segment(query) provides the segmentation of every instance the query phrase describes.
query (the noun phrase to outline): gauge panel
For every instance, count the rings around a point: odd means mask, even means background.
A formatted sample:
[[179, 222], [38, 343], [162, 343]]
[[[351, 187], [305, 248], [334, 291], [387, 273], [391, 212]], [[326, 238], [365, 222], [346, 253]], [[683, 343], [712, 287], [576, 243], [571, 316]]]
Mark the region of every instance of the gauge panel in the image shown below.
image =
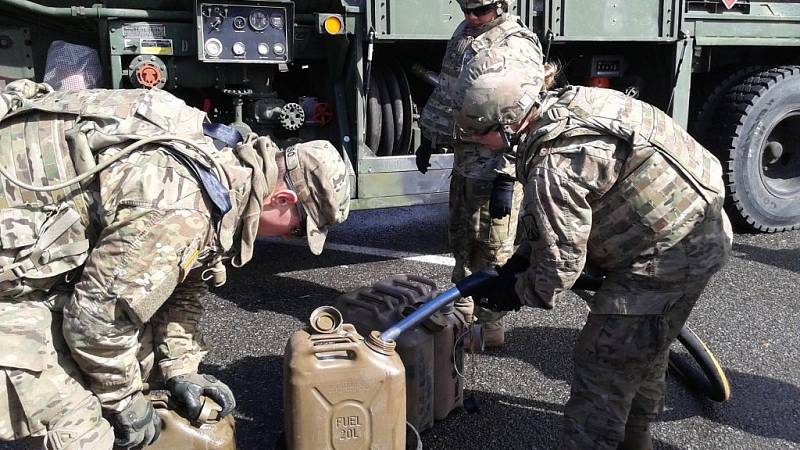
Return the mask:
[[198, 59], [207, 62], [263, 63], [284, 63], [292, 60], [293, 43], [294, 3], [286, 1], [252, 2], [246, 5], [233, 3], [210, 3], [202, 2], [197, 4], [198, 34]]

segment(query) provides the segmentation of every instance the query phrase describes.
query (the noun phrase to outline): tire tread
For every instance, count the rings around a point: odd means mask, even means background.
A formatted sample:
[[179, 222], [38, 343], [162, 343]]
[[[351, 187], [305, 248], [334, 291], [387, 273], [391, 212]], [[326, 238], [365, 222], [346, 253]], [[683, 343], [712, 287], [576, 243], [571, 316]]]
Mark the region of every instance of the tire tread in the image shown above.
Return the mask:
[[770, 233], [796, 229], [800, 229], [800, 224], [789, 226], [777, 227], [761, 224], [745, 210], [742, 204], [742, 199], [744, 194], [740, 194], [734, 180], [734, 175], [740, 163], [737, 159], [736, 149], [743, 137], [743, 129], [745, 120], [760, 98], [766, 94], [774, 85], [792, 76], [800, 76], [800, 66], [792, 65], [777, 67], [761, 71], [745, 78], [738, 84], [732, 87], [724, 96], [719, 107], [717, 119], [719, 126], [716, 131], [717, 138], [712, 146], [719, 151], [719, 155], [723, 158], [723, 174], [724, 182], [729, 191], [726, 201], [728, 209], [740, 213], [731, 217], [738, 225], [743, 226], [753, 231], [758, 231]]

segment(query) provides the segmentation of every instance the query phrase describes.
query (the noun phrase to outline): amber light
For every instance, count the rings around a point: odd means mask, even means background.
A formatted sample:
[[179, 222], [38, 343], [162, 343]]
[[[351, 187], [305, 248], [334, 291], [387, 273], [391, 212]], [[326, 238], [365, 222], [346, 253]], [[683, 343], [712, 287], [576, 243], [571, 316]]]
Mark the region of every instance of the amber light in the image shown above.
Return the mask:
[[324, 22], [324, 29], [328, 34], [333, 35], [339, 34], [342, 30], [342, 24], [341, 19], [335, 16], [331, 16], [326, 18]]

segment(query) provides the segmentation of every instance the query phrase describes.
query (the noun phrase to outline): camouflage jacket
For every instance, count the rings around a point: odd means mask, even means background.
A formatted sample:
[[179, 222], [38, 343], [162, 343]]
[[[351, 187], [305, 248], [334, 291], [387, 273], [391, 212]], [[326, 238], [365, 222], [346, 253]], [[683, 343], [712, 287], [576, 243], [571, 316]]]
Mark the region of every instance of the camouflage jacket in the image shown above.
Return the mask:
[[483, 180], [493, 180], [499, 174], [515, 175], [514, 163], [516, 156], [514, 151], [500, 152], [491, 151], [475, 143], [455, 139], [454, 107], [456, 98], [461, 94], [455, 91], [459, 75], [470, 63], [479, 52], [489, 52], [500, 47], [510, 48], [522, 59], [529, 59], [541, 65], [543, 57], [541, 47], [537, 36], [523, 25], [518, 17], [506, 13], [500, 18], [479, 29], [473, 29], [462, 22], [448, 43], [443, 60], [438, 85], [428, 100], [421, 114], [421, 127], [424, 135], [436, 146], [452, 146], [454, 153], [453, 170], [465, 177]]
[[[0, 165], [19, 180], [36, 185], [51, 185], [90, 171], [98, 164], [110, 164], [92, 179], [54, 191], [37, 193], [19, 187], [3, 176], [0, 186], [0, 217], [3, 221], [0, 267], [6, 268], [24, 261], [34, 261], [0, 280], [0, 302], [8, 305], [41, 293], [72, 288], [72, 294], [63, 306], [64, 334], [73, 356], [87, 376], [91, 388], [107, 409], [123, 409], [129, 396], [142, 388], [137, 353], [146, 323], [151, 325], [161, 372], [165, 378], [196, 370], [205, 351], [197, 326], [203, 308], [200, 299], [207, 291], [206, 280], [223, 278], [220, 257], [230, 255], [239, 266], [251, 258], [260, 204], [273, 187], [266, 183], [267, 163], [277, 149], [269, 140], [251, 138], [235, 152], [228, 148], [219, 151], [201, 131], [205, 115], [166, 92], [137, 90], [89, 90], [71, 92], [37, 93], [27, 100], [5, 94], [6, 118], [0, 117]], [[230, 197], [231, 209], [225, 214], [216, 214], [196, 171], [213, 169]], [[29, 330], [5, 330], [6, 319], [0, 317], [0, 335], [7, 339], [37, 341], [36, 321], [28, 320]], [[147, 137], [177, 135], [194, 144], [189, 145], [173, 140], [156, 141], [124, 155], [123, 147]], [[28, 361], [0, 359], [0, 364], [37, 370], [36, 352], [26, 352]], [[0, 309], [3, 315], [14, 316], [14, 310]], [[59, 311], [63, 302], [52, 302], [52, 308]], [[187, 156], [198, 165], [186, 164]], [[29, 254], [49, 256], [31, 259]]]
[[[675, 300], [669, 292], [669, 285], [708, 275], [720, 267], [725, 258], [721, 250], [730, 239], [729, 225], [722, 209], [724, 192], [719, 161], [663, 112], [650, 105], [613, 90], [579, 87], [569, 87], [545, 98], [540, 115], [521, 144], [518, 177], [525, 186], [523, 224], [527, 240], [521, 252], [532, 252], [531, 266], [518, 283], [517, 290], [523, 303], [534, 306], [552, 307], [554, 297], [571, 287], [586, 265], [609, 273], [609, 279], [626, 279], [627, 293], [606, 298], [599, 292], [591, 306], [593, 312], [611, 314], [660, 314]], [[672, 250], [686, 239], [698, 239], [707, 222], [720, 226], [717, 235], [708, 235], [706, 254], [699, 263], [689, 262], [683, 248]]]

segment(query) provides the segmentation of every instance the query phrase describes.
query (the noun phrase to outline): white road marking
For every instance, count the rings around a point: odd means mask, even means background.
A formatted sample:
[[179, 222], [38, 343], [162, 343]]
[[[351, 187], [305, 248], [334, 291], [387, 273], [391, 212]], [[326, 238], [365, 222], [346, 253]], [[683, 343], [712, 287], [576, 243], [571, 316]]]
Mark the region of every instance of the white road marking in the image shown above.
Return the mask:
[[[383, 257], [391, 259], [404, 260], [453, 267], [455, 264], [454, 258], [447, 254], [435, 255], [428, 255], [411, 252], [406, 252], [394, 250], [335, 243], [326, 243], [323, 252], [329, 250]], [[308, 246], [306, 242], [298, 240], [286, 240], [279, 238], [269, 238], [263, 240], [271, 243], [284, 245], [299, 246], [303, 247]]]

